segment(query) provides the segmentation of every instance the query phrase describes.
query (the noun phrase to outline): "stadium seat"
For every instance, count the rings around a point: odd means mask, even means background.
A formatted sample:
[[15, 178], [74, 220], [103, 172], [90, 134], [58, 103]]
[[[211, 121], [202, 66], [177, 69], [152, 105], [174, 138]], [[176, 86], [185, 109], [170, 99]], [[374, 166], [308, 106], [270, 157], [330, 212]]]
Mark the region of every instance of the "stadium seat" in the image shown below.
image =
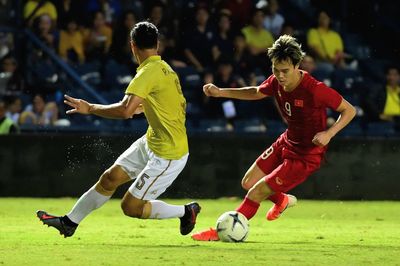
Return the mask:
[[100, 63], [98, 62], [89, 62], [87, 63], [79, 64], [75, 66], [74, 67], [77, 72], [80, 76], [83, 81], [93, 86], [98, 86], [101, 82], [100, 67]]
[[367, 126], [367, 134], [368, 136], [379, 137], [390, 137], [395, 135], [396, 133], [394, 126], [394, 124], [390, 122], [369, 122]]
[[350, 123], [338, 133], [338, 136], [345, 137], [357, 137], [364, 136], [364, 132], [359, 122], [360, 121], [354, 121]]

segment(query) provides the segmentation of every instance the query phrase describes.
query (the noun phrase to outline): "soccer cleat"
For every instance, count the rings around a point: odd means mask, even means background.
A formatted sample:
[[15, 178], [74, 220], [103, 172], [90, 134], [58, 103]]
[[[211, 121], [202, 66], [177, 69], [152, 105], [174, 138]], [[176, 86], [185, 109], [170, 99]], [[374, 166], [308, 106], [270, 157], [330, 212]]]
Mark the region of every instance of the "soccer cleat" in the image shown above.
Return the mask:
[[219, 241], [219, 237], [217, 232], [215, 229], [211, 228], [210, 229], [199, 232], [192, 234], [191, 238], [194, 240], [199, 241]]
[[39, 210], [38, 212], [37, 210], [37, 216], [43, 223], [43, 224], [56, 228], [60, 233], [62, 235], [66, 238], [67, 237], [69, 237], [73, 235], [77, 227], [78, 226], [74, 226], [68, 225], [62, 220], [62, 217], [56, 216], [51, 215], [44, 211]]
[[197, 216], [200, 212], [201, 208], [197, 202], [193, 202], [189, 203], [184, 206], [185, 210], [185, 212], [184, 216], [180, 218], [180, 232], [182, 235], [186, 235], [190, 233], [193, 229], [196, 223], [196, 220]]
[[288, 208], [296, 205], [297, 201], [297, 199], [295, 196], [288, 194], [284, 194], [284, 196], [285, 196], [283, 201], [280, 205], [274, 204], [272, 208], [268, 211], [266, 216], [267, 220], [271, 221], [276, 219], [279, 218], [282, 213]]

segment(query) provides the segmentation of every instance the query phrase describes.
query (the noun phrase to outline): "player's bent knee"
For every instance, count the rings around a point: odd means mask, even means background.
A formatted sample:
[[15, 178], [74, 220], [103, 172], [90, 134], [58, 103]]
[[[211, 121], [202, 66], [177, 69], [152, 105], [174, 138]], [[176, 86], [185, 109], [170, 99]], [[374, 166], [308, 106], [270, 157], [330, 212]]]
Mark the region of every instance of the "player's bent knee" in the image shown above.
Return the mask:
[[120, 173], [120, 170], [115, 168], [116, 167], [112, 167], [103, 172], [100, 178], [100, 182], [104, 189], [110, 190], [114, 190], [120, 185], [124, 183], [129, 180], [129, 178]]

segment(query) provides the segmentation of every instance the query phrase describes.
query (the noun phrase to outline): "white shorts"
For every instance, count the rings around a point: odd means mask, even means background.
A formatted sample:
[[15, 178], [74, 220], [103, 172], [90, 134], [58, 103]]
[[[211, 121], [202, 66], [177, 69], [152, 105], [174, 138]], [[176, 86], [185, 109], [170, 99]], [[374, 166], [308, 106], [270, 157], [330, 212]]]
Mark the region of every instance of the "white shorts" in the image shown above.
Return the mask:
[[189, 153], [177, 160], [172, 160], [164, 159], [154, 154], [148, 147], [146, 137], [143, 136], [137, 140], [124, 152], [119, 156], [115, 163], [123, 168], [126, 173], [133, 179], [136, 179], [128, 190], [135, 198], [146, 200], [152, 200], [158, 198], [173, 182], [184, 168], [188, 159]]

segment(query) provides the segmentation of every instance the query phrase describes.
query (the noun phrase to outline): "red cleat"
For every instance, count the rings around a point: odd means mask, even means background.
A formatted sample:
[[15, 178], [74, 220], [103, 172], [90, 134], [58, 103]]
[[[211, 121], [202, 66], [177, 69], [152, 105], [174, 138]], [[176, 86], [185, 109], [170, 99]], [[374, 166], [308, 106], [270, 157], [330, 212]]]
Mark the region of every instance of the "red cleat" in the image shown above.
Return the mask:
[[280, 205], [274, 204], [272, 208], [268, 211], [266, 216], [267, 220], [271, 221], [276, 219], [279, 218], [282, 213], [289, 207], [295, 206], [297, 202], [297, 198], [296, 197], [292, 195], [284, 194], [284, 199]]
[[210, 229], [199, 232], [192, 234], [191, 238], [194, 240], [199, 241], [219, 241], [219, 238], [216, 230], [212, 228], [210, 228]]

